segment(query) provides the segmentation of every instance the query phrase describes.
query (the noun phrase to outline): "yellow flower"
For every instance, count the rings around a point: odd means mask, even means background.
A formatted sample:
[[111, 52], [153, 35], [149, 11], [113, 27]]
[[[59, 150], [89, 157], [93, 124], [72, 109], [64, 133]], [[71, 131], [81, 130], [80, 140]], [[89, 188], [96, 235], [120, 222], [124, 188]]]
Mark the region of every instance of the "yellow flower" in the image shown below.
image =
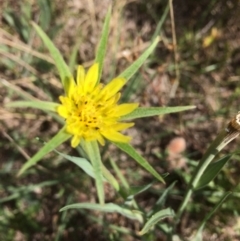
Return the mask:
[[77, 78], [76, 83], [71, 81], [73, 84], [69, 88], [67, 96], [60, 96], [59, 98], [62, 104], [57, 109], [59, 115], [66, 119], [66, 131], [73, 136], [71, 142], [72, 147], [76, 147], [80, 142], [82, 138], [87, 141], [97, 140], [101, 145], [105, 144], [104, 138], [108, 139], [115, 142], [129, 142], [132, 138], [124, 135], [118, 132], [134, 125], [134, 123], [124, 123], [120, 122], [120, 117], [130, 113], [138, 107], [138, 103], [122, 104], [117, 104], [118, 101], [121, 95], [118, 91], [125, 85], [126, 81], [124, 78], [115, 78], [110, 83], [105, 86], [102, 84], [98, 84], [99, 68], [98, 63], [95, 63], [86, 73], [83, 67], [79, 65], [77, 72]]

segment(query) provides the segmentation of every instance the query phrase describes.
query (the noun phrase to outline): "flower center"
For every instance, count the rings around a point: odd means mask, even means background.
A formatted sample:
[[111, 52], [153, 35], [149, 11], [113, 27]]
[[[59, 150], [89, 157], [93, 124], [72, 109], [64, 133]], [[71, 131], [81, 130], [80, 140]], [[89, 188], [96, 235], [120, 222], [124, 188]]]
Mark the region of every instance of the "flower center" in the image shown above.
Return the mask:
[[101, 116], [101, 112], [99, 108], [99, 106], [93, 99], [92, 101], [91, 94], [88, 98], [88, 96], [77, 96], [79, 97], [73, 99], [74, 104], [75, 102], [75, 107], [73, 113], [72, 112], [72, 117], [76, 120], [76, 124], [82, 123], [81, 127], [82, 126], [84, 126], [86, 128], [92, 128], [96, 130], [100, 128], [102, 120], [101, 122], [102, 117]]

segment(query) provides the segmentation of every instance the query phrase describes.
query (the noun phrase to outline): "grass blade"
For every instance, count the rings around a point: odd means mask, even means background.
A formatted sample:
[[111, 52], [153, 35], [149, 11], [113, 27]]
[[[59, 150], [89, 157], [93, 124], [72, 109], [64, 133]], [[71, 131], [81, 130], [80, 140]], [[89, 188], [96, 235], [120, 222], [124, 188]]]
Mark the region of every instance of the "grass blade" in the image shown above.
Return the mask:
[[230, 192], [225, 193], [223, 196], [215, 206], [205, 217], [198, 229], [196, 234], [195, 238], [191, 239], [194, 241], [198, 241], [202, 240], [201, 238], [202, 234], [201, 236], [204, 227], [206, 223], [211, 217], [220, 207], [224, 201], [228, 198], [228, 196], [232, 194], [232, 192], [228, 191]]
[[168, 188], [166, 188], [162, 194], [156, 202], [153, 207], [147, 214], [148, 217], [152, 215], [153, 215], [153, 213], [162, 208], [163, 207], [164, 207], [166, 200], [169, 194], [172, 190], [177, 182], [178, 181], [174, 181]]

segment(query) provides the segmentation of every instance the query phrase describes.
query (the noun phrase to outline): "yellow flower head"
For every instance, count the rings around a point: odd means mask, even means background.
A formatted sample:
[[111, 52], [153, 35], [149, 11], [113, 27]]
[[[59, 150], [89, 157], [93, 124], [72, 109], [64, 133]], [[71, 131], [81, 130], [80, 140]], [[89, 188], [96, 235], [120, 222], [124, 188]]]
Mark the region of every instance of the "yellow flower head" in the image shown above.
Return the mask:
[[88, 71], [86, 75], [83, 67], [79, 65], [77, 72], [77, 79], [76, 84], [70, 85], [67, 96], [61, 96], [59, 97], [62, 104], [58, 108], [58, 114], [66, 119], [66, 131], [73, 136], [71, 143], [72, 147], [76, 147], [80, 143], [81, 137], [87, 141], [97, 140], [101, 145], [105, 145], [104, 137], [115, 142], [129, 142], [131, 138], [118, 132], [134, 125], [134, 123], [120, 123], [120, 117], [130, 113], [139, 106], [135, 103], [123, 104], [118, 105], [117, 103], [121, 95], [119, 91], [127, 81], [123, 78], [115, 78], [110, 83], [105, 86], [102, 84], [98, 84], [99, 66], [96, 62]]

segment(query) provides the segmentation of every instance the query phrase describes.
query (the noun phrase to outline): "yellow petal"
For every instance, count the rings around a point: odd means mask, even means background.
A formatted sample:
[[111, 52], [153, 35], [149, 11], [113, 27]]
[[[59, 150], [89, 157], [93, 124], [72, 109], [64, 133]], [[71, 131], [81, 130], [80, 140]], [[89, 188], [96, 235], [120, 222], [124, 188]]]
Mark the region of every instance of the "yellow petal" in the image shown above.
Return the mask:
[[80, 142], [80, 136], [74, 135], [71, 141], [71, 145], [73, 148], [77, 147]]
[[98, 80], [99, 65], [100, 64], [96, 63], [92, 65], [89, 69], [86, 76], [84, 83], [84, 89], [85, 93], [91, 93], [96, 85]]
[[63, 96], [59, 96], [59, 99], [62, 104], [67, 107], [68, 105], [68, 107], [71, 106], [72, 106], [72, 104], [71, 100], [67, 97]]
[[59, 99], [62, 104], [64, 104], [67, 98], [68, 97], [63, 96], [59, 96]]
[[[113, 112], [115, 116], [120, 116], [118, 117], [126, 115], [130, 113], [138, 107], [140, 105], [137, 103], [130, 103], [126, 104], [121, 104], [115, 107], [113, 111]], [[112, 113], [111, 114], [112, 116]]]
[[130, 123], [118, 123], [111, 125], [111, 128], [115, 130], [115, 131], [119, 131], [130, 128], [130, 127], [134, 126], [134, 123], [132, 122], [128, 122]]
[[76, 84], [73, 78], [71, 78], [67, 83], [65, 87], [64, 88], [66, 91], [67, 96], [72, 96], [73, 93], [76, 86]]
[[106, 99], [106, 100], [110, 98], [116, 94], [126, 83], [126, 79], [122, 78], [116, 78], [114, 79], [108, 84], [104, 87], [102, 91], [102, 95], [106, 96], [103, 98]]
[[105, 143], [103, 136], [98, 132], [100, 131], [92, 130], [88, 133], [89, 134], [85, 136], [85, 140], [90, 141], [97, 140], [103, 147]]
[[126, 143], [130, 142], [131, 138], [132, 137], [126, 136], [114, 130], [108, 130], [106, 131], [101, 131], [101, 133], [103, 136], [111, 141], [116, 142], [121, 142]]
[[77, 85], [82, 86], [84, 85], [85, 75], [85, 71], [83, 66], [79, 65], [77, 71]]
[[97, 136], [97, 140], [103, 147], [105, 145], [105, 141], [102, 135], [99, 133]]
[[60, 105], [57, 109], [58, 114], [62, 117], [66, 119], [69, 115], [68, 109], [64, 106], [62, 105]]

